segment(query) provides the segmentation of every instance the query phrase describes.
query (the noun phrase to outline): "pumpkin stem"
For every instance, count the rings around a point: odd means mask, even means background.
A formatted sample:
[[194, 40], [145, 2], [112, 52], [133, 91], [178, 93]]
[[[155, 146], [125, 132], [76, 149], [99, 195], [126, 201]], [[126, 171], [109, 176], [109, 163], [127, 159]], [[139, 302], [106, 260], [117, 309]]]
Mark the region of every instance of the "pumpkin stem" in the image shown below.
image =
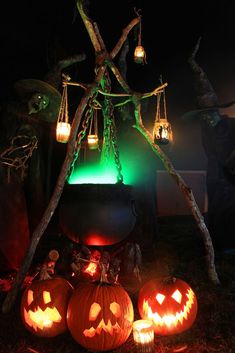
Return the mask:
[[175, 282], [176, 281], [176, 277], [175, 277], [171, 275], [167, 275], [169, 276], [165, 276], [162, 280], [163, 283], [166, 284], [170, 284]]

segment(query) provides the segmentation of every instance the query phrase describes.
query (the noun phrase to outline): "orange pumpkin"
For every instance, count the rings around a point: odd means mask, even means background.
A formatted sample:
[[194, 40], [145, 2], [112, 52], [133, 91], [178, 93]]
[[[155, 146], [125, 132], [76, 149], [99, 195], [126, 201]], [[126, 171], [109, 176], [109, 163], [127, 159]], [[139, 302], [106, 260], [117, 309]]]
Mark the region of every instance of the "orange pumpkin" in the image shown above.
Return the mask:
[[105, 351], [114, 349], [122, 345], [128, 338], [132, 330], [132, 326], [134, 318], [134, 312], [132, 302], [128, 294], [122, 286], [109, 283], [88, 282], [86, 283], [81, 283], [75, 290], [69, 302], [67, 316], [68, 327], [74, 339], [82, 346], [89, 350], [98, 351]]
[[138, 307], [139, 313], [142, 319], [152, 320], [155, 333], [161, 335], [167, 335], [180, 333], [190, 328], [194, 322], [197, 314], [197, 301], [196, 296], [191, 287], [183, 280], [176, 278], [173, 278], [166, 280], [153, 279], [147, 282], [140, 290], [138, 298]]
[[67, 327], [67, 323], [66, 316], [68, 303], [73, 291], [73, 287], [69, 282], [62, 278], [51, 278], [53, 279], [39, 280], [34, 281], [30, 286], [25, 289], [21, 299], [21, 318], [24, 325], [30, 332], [38, 336], [45, 337], [54, 337], [66, 331]]

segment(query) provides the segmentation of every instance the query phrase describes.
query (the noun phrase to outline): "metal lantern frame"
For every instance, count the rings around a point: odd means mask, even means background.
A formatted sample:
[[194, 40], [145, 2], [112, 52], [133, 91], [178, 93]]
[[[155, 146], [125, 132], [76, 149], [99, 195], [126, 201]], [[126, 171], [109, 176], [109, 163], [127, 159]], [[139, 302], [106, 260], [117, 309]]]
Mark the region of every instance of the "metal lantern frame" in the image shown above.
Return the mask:
[[152, 134], [154, 141], [158, 144], [163, 144], [161, 145], [168, 144], [169, 142], [173, 142], [173, 133], [171, 125], [168, 120], [167, 117], [166, 100], [165, 89], [163, 88], [162, 92], [161, 92], [157, 95], [157, 99], [156, 112], [154, 124]]
[[91, 113], [90, 123], [89, 130], [87, 137], [87, 141], [88, 147], [90, 150], [95, 150], [99, 148], [99, 144], [98, 125], [98, 121], [97, 112], [97, 108], [93, 105]]
[[67, 143], [70, 135], [71, 130], [71, 126], [69, 122], [68, 111], [68, 104], [67, 87], [67, 83], [65, 80], [63, 83], [63, 91], [62, 96], [61, 103], [58, 116], [56, 130], [56, 138], [57, 142], [63, 143]]
[[135, 49], [134, 54], [134, 62], [138, 64], [146, 64], [146, 53], [144, 48], [141, 42], [142, 42], [142, 19], [140, 13], [139, 15], [139, 11], [136, 11], [137, 14], [139, 18], [139, 29], [138, 40], [138, 44]]

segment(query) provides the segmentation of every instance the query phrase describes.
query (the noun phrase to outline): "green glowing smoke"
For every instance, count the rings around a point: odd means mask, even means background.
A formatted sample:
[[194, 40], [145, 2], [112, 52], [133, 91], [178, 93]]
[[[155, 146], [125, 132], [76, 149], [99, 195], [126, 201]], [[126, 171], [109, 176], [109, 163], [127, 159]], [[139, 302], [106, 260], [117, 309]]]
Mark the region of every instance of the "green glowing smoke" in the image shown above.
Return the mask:
[[[104, 165], [100, 163], [84, 165], [77, 166], [77, 167], [73, 172], [68, 180], [69, 184], [113, 184], [117, 183], [118, 179], [118, 172], [114, 161], [111, 160]], [[129, 170], [127, 164], [123, 162], [122, 167], [121, 173], [123, 176], [123, 183], [130, 185], [134, 183], [134, 178], [133, 171]]]

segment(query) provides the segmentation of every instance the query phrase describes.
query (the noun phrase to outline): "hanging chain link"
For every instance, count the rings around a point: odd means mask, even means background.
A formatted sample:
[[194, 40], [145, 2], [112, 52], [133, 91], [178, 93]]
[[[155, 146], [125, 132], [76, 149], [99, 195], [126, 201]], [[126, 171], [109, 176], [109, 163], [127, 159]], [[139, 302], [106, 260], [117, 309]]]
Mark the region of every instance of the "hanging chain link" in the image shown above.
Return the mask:
[[76, 141], [76, 147], [75, 147], [73, 160], [71, 164], [67, 175], [67, 179], [69, 179], [74, 170], [75, 164], [78, 158], [81, 147], [81, 145], [82, 141], [86, 134], [87, 130], [89, 126], [90, 121], [93, 115], [93, 109], [94, 109], [91, 103], [94, 99], [94, 95], [90, 100], [88, 105], [89, 107], [86, 112], [85, 115], [84, 119], [82, 123], [82, 128], [79, 132]]
[[[104, 120], [103, 135], [103, 145], [102, 150], [101, 161], [108, 160], [113, 152], [115, 165], [117, 170], [117, 183], [122, 183], [123, 181], [122, 169], [117, 141], [117, 137], [115, 121], [114, 116], [114, 108], [112, 103], [110, 97], [105, 96], [104, 101], [104, 107], [102, 108]], [[82, 141], [86, 134], [88, 129], [92, 122], [92, 118], [94, 117], [94, 109], [100, 109], [100, 105], [96, 99], [98, 92], [90, 98], [88, 105], [82, 124], [81, 130], [78, 134], [76, 141], [76, 146], [74, 152], [74, 156], [67, 175], [67, 179], [69, 179], [74, 170], [76, 162], [78, 158], [81, 147]], [[110, 78], [106, 73], [105, 88], [110, 87]]]
[[[116, 128], [114, 116], [114, 107], [111, 101], [111, 97], [105, 96], [104, 101], [103, 111], [104, 121], [103, 142], [102, 153], [102, 161], [107, 160], [113, 152], [114, 156], [114, 160], [117, 171], [117, 183], [123, 183], [122, 167], [120, 162], [120, 158], [117, 140]], [[105, 76], [105, 80], [104, 91], [108, 91], [111, 86], [111, 82], [108, 74], [106, 72]]]
[[107, 163], [107, 162], [109, 158], [112, 153], [111, 136], [110, 132], [111, 130], [111, 122], [112, 122], [109, 116], [109, 115], [103, 113], [104, 117], [103, 118], [104, 123], [103, 134], [103, 142], [101, 158], [101, 163]]
[[117, 140], [116, 127], [115, 122], [113, 117], [112, 122], [110, 127], [111, 129], [111, 138], [114, 154], [114, 159], [117, 171], [117, 181], [118, 183], [122, 183], [123, 182], [122, 167], [120, 161], [119, 148], [118, 150]]

